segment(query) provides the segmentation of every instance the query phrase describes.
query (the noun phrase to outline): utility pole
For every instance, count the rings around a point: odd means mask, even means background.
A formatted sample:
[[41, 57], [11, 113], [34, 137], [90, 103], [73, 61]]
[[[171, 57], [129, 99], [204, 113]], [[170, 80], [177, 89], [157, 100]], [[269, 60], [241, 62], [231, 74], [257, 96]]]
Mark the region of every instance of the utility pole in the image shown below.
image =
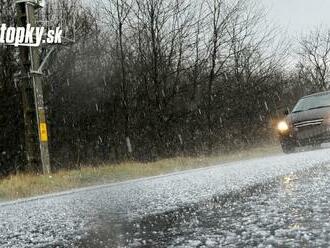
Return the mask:
[[[40, 52], [41, 54], [40, 48], [36, 47], [20, 47], [19, 50], [21, 65], [20, 81], [22, 96], [24, 118], [25, 130], [25, 148], [28, 170], [40, 170], [41, 166], [43, 174], [47, 174], [51, 172], [48, 144], [48, 138], [45, 108], [43, 96], [42, 77], [42, 73], [40, 69], [41, 63]], [[37, 19], [36, 15], [41, 6], [39, 0], [16, 0], [17, 20], [17, 26], [25, 28], [28, 23], [33, 27], [37, 27]]]

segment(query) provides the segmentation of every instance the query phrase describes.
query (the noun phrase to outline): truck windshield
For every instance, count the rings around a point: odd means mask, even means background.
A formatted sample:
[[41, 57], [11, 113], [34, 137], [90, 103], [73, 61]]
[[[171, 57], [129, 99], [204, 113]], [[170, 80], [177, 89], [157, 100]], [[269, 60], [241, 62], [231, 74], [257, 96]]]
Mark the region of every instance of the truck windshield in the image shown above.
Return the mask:
[[299, 100], [292, 112], [294, 113], [306, 111], [308, 110], [321, 108], [326, 107], [330, 107], [330, 94], [323, 94], [325, 95], [320, 95], [312, 96]]

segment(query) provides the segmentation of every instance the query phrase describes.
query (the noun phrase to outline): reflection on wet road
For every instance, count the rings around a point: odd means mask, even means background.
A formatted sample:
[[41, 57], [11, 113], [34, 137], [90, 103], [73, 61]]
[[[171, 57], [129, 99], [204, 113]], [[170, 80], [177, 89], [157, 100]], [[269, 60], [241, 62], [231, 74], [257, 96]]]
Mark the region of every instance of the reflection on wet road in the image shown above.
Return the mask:
[[304, 173], [293, 174], [276, 179], [268, 184], [258, 185], [236, 193], [216, 197], [210, 201], [166, 213], [150, 216], [134, 221], [125, 223], [117, 226], [117, 233], [110, 231], [114, 223], [109, 223], [94, 230], [87, 239], [79, 243], [80, 247], [192, 247], [290, 247], [329, 247], [330, 241], [330, 225], [329, 221], [330, 205], [330, 167], [323, 166]]
[[281, 155], [235, 162], [211, 167], [121, 183], [88, 188], [29, 200], [0, 204], [0, 248], [25, 247], [174, 247], [228, 247], [275, 246], [282, 245], [286, 246], [327, 247], [330, 229], [328, 225], [330, 192], [328, 188], [329, 182], [330, 149], [305, 152], [288, 155]]

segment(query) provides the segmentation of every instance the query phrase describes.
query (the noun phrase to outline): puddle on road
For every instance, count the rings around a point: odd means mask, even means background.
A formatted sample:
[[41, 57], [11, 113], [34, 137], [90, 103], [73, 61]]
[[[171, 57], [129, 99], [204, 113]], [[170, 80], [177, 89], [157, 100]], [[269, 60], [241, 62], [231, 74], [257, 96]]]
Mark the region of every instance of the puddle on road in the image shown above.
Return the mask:
[[112, 220], [107, 222], [108, 215], [104, 213], [99, 216], [98, 221], [99, 225], [95, 225], [87, 237], [80, 241], [77, 247], [217, 247], [221, 246], [234, 247], [274, 246], [301, 247], [322, 246], [326, 247], [330, 240], [330, 226], [327, 222], [330, 210], [330, 190], [328, 185], [330, 185], [329, 168], [324, 167], [299, 174], [294, 174], [279, 178], [266, 184], [258, 185], [245, 189], [240, 192], [215, 197], [210, 201], [182, 208], [178, 210], [157, 215], [153, 215], [131, 222], [119, 221], [115, 224]]

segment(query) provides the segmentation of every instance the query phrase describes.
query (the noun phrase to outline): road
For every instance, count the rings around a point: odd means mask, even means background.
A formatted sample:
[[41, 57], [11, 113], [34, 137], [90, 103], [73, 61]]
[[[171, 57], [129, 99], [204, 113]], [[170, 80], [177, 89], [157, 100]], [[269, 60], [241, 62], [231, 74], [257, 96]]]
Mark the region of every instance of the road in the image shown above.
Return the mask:
[[288, 155], [279, 155], [263, 158], [229, 163], [211, 167], [121, 183], [88, 188], [19, 201], [0, 204], [0, 247], [222, 247], [270, 247], [274, 246], [299, 247], [328, 247], [330, 236], [330, 225], [328, 221], [330, 209], [329, 203], [330, 197], [330, 148], [316, 151], [304, 152]]

